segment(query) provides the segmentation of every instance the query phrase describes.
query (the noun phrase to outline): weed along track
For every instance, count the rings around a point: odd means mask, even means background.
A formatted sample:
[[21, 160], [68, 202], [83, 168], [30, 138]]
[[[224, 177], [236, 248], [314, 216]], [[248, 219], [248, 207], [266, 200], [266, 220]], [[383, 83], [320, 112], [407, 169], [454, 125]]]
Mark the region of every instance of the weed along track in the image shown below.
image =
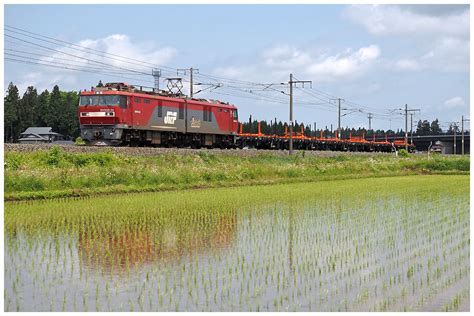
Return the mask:
[[469, 175], [432, 175], [411, 177], [399, 177], [286, 184], [266, 186], [133, 194], [85, 199], [5, 203], [5, 311], [447, 311], [469, 309]]
[[358, 178], [426, 174], [469, 174], [469, 158], [465, 157], [412, 155], [405, 157], [397, 157], [393, 155], [361, 153], [357, 154], [301, 151], [291, 156], [284, 152], [235, 150], [204, 151], [185, 149], [176, 150], [152, 148], [120, 148], [116, 147], [105, 149], [93, 147], [23, 145], [5, 147], [5, 200], [18, 200], [60, 198], [75, 196], [88, 196], [115, 193], [146, 192], [198, 188], [242, 186], [247, 185], [303, 182], [329, 180], [345, 178]]

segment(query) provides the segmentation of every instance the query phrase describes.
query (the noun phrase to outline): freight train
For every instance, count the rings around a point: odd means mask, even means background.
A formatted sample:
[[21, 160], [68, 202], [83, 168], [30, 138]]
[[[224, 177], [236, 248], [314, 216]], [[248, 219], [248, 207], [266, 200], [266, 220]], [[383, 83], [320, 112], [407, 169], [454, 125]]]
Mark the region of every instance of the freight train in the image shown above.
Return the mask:
[[[108, 83], [101, 87], [93, 87], [88, 91], [81, 91], [80, 96], [78, 113], [82, 138], [90, 145], [112, 145], [208, 148], [242, 148], [247, 147], [261, 149], [289, 149], [289, 137], [288, 131], [283, 135], [266, 135], [261, 133], [259, 128], [258, 133], [244, 133], [238, 119], [238, 109], [234, 105], [215, 100], [188, 98], [183, 95], [168, 93], [164, 91], [146, 91], [142, 88], [138, 89], [125, 83]], [[352, 137], [348, 139], [318, 137], [305, 136], [302, 131], [292, 135], [294, 149], [311, 150], [370, 151], [390, 152], [405, 147], [405, 141], [383, 141], [367, 140], [363, 137]], [[413, 150], [414, 146], [409, 144], [409, 151]]]

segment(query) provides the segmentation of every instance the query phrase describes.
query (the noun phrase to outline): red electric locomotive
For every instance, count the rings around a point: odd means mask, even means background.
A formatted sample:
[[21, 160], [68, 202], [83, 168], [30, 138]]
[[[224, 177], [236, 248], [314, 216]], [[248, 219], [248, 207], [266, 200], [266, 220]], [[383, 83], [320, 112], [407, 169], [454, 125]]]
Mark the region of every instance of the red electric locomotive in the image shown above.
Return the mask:
[[237, 108], [233, 105], [219, 101], [200, 99], [190, 99], [183, 96], [170, 95], [163, 92], [158, 93], [139, 90], [132, 86], [122, 83], [109, 83], [102, 87], [91, 88], [91, 91], [84, 91], [80, 93], [80, 100], [78, 112], [81, 132], [81, 137], [90, 145], [125, 145], [138, 146], [147, 145], [187, 147], [212, 147], [229, 148], [235, 146], [238, 127], [238, 115]]

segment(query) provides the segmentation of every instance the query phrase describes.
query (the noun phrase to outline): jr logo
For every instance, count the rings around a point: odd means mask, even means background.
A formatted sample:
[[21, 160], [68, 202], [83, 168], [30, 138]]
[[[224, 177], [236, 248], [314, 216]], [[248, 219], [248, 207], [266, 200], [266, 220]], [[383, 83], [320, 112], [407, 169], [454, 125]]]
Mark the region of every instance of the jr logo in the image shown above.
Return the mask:
[[175, 124], [175, 123], [177, 116], [177, 112], [167, 111], [166, 116], [164, 118], [164, 123], [167, 124], [171, 125]]

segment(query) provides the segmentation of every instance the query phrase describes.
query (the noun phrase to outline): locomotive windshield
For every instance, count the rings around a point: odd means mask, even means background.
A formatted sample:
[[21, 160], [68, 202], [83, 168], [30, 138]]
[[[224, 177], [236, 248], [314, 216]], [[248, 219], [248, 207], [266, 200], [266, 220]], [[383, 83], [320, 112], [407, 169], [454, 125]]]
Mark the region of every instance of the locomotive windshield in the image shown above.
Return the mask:
[[89, 95], [87, 96], [81, 96], [80, 99], [80, 105], [83, 106], [93, 105], [110, 106], [115, 106], [126, 107], [127, 99], [126, 101], [126, 96], [118, 95]]

